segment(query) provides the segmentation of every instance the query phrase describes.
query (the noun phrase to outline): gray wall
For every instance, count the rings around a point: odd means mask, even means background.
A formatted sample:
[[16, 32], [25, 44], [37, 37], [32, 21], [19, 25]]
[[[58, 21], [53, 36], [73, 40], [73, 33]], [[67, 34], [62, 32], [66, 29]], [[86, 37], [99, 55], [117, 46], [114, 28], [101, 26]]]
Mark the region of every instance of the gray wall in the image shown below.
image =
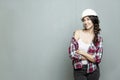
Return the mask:
[[120, 19], [120, 11], [119, 9], [120, 5], [120, 1], [118, 0], [0, 0], [0, 80], [73, 80], [73, 76], [72, 72], [73, 72], [71, 61], [68, 56], [68, 54], [67, 50], [73, 31], [77, 29], [82, 28], [82, 24], [80, 20], [81, 14], [84, 9], [89, 8], [95, 9], [99, 15], [100, 21], [101, 22], [102, 34], [104, 38], [104, 53], [103, 57], [102, 62], [100, 65], [101, 71], [101, 75], [100, 80], [119, 80], [120, 78], [119, 74], [120, 70], [120, 64], [118, 64], [118, 62], [120, 55], [119, 41], [120, 39], [119, 35], [120, 25], [119, 23]]

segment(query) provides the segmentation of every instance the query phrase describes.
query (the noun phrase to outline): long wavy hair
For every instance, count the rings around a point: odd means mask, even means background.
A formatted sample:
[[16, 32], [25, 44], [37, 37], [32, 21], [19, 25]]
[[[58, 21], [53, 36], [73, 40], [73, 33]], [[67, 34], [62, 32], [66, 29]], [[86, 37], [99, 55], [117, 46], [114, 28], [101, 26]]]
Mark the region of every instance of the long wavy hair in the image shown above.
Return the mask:
[[94, 26], [94, 33], [95, 35], [93, 41], [93, 42], [95, 46], [98, 41], [98, 34], [99, 34], [101, 30], [99, 24], [100, 22], [98, 16], [88, 16], [92, 22]]

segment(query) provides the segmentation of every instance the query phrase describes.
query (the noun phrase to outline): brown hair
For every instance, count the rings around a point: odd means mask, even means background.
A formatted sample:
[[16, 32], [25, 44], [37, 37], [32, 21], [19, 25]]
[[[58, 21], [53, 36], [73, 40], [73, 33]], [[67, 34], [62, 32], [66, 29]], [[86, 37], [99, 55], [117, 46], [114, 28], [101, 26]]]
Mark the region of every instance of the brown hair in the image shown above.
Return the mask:
[[91, 20], [94, 25], [94, 32], [95, 36], [93, 40], [94, 45], [96, 45], [96, 42], [98, 42], [98, 34], [99, 34], [101, 30], [99, 24], [100, 22], [98, 16], [88, 16]]
[[[101, 30], [99, 24], [100, 22], [98, 16], [88, 16], [92, 22], [94, 26], [94, 32], [95, 36], [93, 40], [94, 45], [96, 45], [96, 42], [98, 42], [98, 34], [99, 34]], [[82, 20], [83, 22], [83, 19]]]

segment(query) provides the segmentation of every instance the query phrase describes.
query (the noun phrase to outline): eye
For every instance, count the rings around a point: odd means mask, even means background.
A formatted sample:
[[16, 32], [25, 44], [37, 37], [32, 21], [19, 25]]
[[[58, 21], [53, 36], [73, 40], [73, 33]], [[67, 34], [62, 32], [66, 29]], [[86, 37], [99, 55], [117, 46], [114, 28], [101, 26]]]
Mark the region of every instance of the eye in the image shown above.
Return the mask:
[[90, 20], [91, 19], [87, 17], [86, 20]]
[[82, 20], [83, 22], [87, 21], [87, 18], [85, 18]]
[[89, 21], [91, 19], [88, 17], [86, 17], [82, 19], [82, 22]]

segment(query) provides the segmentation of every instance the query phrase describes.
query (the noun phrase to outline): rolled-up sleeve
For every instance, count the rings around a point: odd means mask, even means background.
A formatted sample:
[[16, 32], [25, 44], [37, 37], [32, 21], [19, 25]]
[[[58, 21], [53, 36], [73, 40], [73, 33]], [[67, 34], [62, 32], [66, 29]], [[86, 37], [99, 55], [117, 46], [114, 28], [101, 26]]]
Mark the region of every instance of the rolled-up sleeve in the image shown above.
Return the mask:
[[[72, 40], [69, 47], [68, 51], [69, 53], [69, 57], [73, 60], [80, 60], [81, 59], [81, 55], [76, 53], [76, 49], [77, 51], [76, 46], [74, 43], [74, 40]], [[73, 38], [72, 37], [72, 39], [73, 39]]]

